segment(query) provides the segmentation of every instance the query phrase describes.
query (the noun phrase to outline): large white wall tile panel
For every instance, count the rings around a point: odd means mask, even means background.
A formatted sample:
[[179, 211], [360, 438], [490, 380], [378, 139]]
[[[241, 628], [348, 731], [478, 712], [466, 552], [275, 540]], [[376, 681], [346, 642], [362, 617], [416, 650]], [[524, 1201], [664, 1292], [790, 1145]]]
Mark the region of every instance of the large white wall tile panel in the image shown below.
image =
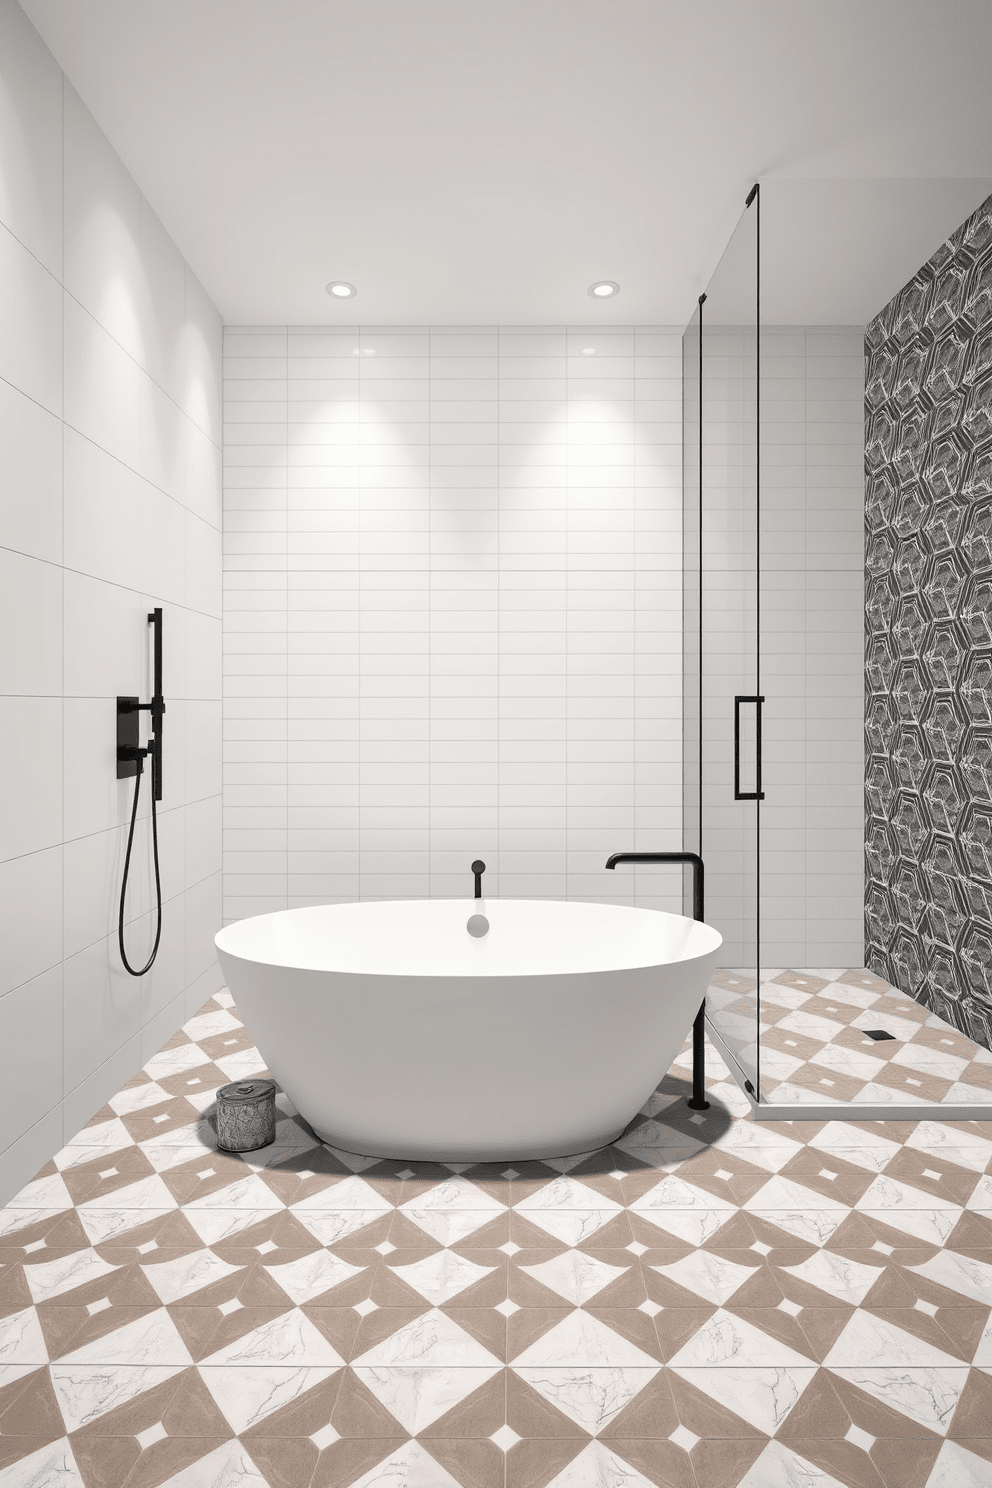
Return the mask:
[[[200, 894], [191, 915], [188, 894], [220, 879], [220, 700], [221, 340], [219, 316], [102, 135], [13, 0], [0, 0], [0, 631], [0, 772], [8, 788], [0, 825], [0, 893], [6, 910], [0, 962], [0, 1025], [17, 1074], [7, 1085], [0, 1148], [0, 1200], [17, 1189], [94, 1111], [219, 983], [209, 944], [221, 917], [217, 892]], [[165, 920], [160, 957], [140, 982], [123, 974], [116, 946], [117, 899], [132, 788], [115, 773], [115, 695], [151, 691], [147, 612], [157, 603], [165, 609], [165, 793], [159, 822]], [[153, 936], [147, 785], [139, 812], [126, 921], [130, 953], [137, 958]]]
[[59, 418], [6, 382], [0, 381], [0, 484], [8, 495], [0, 507], [0, 546], [53, 563], [62, 561], [62, 490], [63, 426]]
[[62, 413], [62, 293], [58, 279], [4, 226], [0, 223], [0, 377], [54, 414]]

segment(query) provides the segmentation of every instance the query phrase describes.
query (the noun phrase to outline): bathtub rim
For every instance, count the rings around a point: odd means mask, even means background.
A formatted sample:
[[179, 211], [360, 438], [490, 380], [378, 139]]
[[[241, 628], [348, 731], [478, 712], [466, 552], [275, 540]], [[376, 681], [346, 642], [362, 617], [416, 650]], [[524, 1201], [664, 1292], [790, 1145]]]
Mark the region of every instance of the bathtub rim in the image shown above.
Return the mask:
[[248, 916], [225, 925], [214, 936], [214, 949], [238, 961], [284, 971], [303, 971], [327, 975], [426, 981], [465, 979], [484, 981], [529, 977], [549, 978], [580, 975], [601, 976], [625, 972], [691, 964], [718, 951], [723, 943], [723, 935], [711, 924], [669, 911], [594, 900], [547, 900], [512, 898], [492, 900], [504, 904], [542, 904], [615, 909], [639, 915], [658, 915], [699, 927], [709, 941], [691, 954], [672, 959], [639, 961], [626, 965], [601, 966], [594, 969], [548, 969], [535, 971], [439, 970], [425, 971], [364, 969], [352, 967], [305, 965], [299, 961], [277, 960], [249, 954], [224, 942], [241, 927], [260, 921], [361, 905], [418, 904], [460, 904], [471, 914], [475, 900], [456, 898], [389, 898], [303, 906]]

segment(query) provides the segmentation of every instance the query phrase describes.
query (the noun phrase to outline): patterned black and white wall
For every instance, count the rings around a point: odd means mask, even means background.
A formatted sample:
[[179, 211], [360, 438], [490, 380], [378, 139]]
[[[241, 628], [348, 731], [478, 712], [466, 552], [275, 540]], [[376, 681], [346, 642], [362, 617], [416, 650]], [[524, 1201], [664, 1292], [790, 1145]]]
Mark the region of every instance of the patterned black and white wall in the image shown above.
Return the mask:
[[992, 1048], [992, 203], [989, 197], [871, 323], [866, 334], [866, 964], [986, 1046]]

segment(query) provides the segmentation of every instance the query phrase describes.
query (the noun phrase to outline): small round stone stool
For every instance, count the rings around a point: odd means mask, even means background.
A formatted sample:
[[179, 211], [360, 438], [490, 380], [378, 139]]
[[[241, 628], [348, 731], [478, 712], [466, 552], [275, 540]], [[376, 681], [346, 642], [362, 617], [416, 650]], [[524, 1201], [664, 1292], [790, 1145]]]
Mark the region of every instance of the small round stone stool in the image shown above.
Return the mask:
[[217, 1092], [217, 1142], [219, 1150], [237, 1153], [252, 1151], [273, 1143], [275, 1137], [276, 1117], [275, 1099], [276, 1087], [274, 1081], [263, 1079], [246, 1079], [221, 1087]]

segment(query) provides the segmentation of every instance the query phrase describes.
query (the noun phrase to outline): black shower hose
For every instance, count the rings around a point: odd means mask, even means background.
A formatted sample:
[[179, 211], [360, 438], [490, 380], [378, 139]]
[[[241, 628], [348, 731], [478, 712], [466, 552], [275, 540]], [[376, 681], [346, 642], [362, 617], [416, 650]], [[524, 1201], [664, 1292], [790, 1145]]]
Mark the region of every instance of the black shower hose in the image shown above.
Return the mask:
[[154, 943], [149, 957], [145, 965], [139, 969], [132, 967], [127, 958], [124, 935], [125, 903], [141, 780], [143, 772], [143, 751], [136, 759], [137, 770], [134, 796], [123, 871], [119, 913], [119, 946], [121, 959], [126, 971], [133, 977], [141, 977], [150, 970], [157, 956], [162, 932], [162, 900], [158, 845], [154, 754], [152, 758], [152, 789], [151, 814], [157, 909], [157, 926]]

